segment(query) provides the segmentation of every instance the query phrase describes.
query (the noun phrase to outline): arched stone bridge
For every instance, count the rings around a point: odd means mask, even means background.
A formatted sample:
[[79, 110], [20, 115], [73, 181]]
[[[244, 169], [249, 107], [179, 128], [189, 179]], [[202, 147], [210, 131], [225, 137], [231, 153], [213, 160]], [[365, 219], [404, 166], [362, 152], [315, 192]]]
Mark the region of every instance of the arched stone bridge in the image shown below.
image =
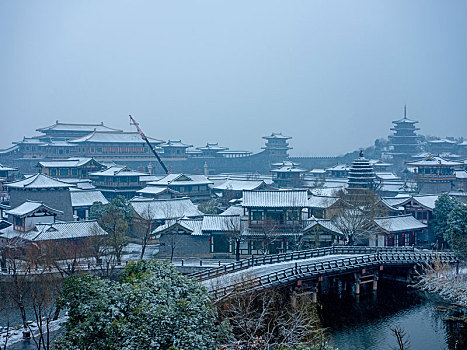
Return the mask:
[[[304, 281], [321, 281], [323, 277], [336, 276], [356, 273], [358, 284], [370, 281], [360, 282], [361, 272], [383, 270], [384, 267], [410, 267], [421, 264], [425, 265], [440, 261], [446, 263], [454, 263], [458, 261], [453, 253], [419, 250], [412, 247], [385, 248], [371, 247], [342, 247], [336, 246], [289, 253], [254, 257], [189, 275], [204, 284], [214, 299], [219, 300], [234, 294], [276, 287], [300, 284]], [[362, 280], [366, 277], [373, 277], [374, 275], [362, 276]]]

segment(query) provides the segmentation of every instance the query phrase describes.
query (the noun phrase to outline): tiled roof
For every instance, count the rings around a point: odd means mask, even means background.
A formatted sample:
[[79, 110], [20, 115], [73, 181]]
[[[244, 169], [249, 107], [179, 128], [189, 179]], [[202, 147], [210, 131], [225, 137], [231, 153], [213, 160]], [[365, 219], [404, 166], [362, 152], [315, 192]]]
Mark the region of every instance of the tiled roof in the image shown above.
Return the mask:
[[244, 212], [244, 210], [241, 205], [232, 205], [219, 215], [238, 215], [243, 216]]
[[330, 220], [324, 219], [318, 219], [313, 217], [307, 220], [306, 221], [306, 227], [302, 230], [306, 232], [316, 226], [321, 226], [330, 231], [338, 234], [342, 234], [341, 230]]
[[250, 190], [254, 190], [263, 185], [264, 185], [264, 181], [252, 181], [234, 180], [228, 179], [228, 180], [219, 185], [213, 187], [214, 190], [228, 190], [237, 191]]
[[157, 220], [161, 220], [174, 219], [186, 217], [199, 217], [203, 215], [191, 201], [190, 199], [186, 198], [165, 200], [161, 199], [134, 198], [129, 202], [138, 215], [146, 219]]
[[12, 188], [26, 188], [30, 189], [47, 188], [68, 188], [74, 185], [72, 185], [59, 180], [57, 180], [46, 175], [38, 173], [23, 180], [18, 180], [20, 181], [13, 182], [6, 184], [7, 187]]
[[385, 231], [390, 233], [392, 232], [397, 233], [397, 232], [414, 230], [423, 229], [428, 226], [415, 219], [412, 215], [400, 215], [402, 216], [384, 217], [380, 218], [376, 218], [373, 220], [376, 225]]
[[329, 207], [338, 201], [339, 199], [338, 197], [320, 196], [312, 195], [308, 200], [308, 207], [313, 208], [321, 208], [325, 209]]
[[[53, 240], [66, 239], [81, 238], [85, 237], [107, 235], [107, 232], [102, 229], [97, 223], [96, 221], [74, 221], [70, 222], [59, 222], [51, 224], [37, 224], [36, 227], [37, 232], [35, 237], [28, 237], [33, 241]], [[33, 235], [35, 231], [31, 231], [27, 234]]]
[[169, 174], [161, 179], [157, 181], [148, 182], [149, 185], [161, 186], [176, 185], [193, 185], [212, 184], [212, 181], [208, 180], [204, 175], [187, 175], [178, 173], [180, 174]]
[[126, 167], [118, 166], [114, 166], [107, 169], [101, 171], [90, 173], [88, 174], [91, 176], [143, 176], [148, 175], [145, 173], [134, 171]]
[[175, 194], [181, 195], [181, 193], [170, 189], [166, 187], [148, 186], [136, 192], [138, 193], [154, 195], [159, 195], [163, 193], [167, 192]]
[[242, 207], [269, 207], [288, 208], [286, 207], [295, 208], [303, 208], [308, 206], [308, 199], [306, 190], [281, 190], [277, 191], [243, 191], [243, 200]]
[[178, 225], [193, 235], [203, 235], [202, 228], [203, 219], [181, 219], [179, 220], [170, 220], [165, 224], [158, 227], [153, 231], [153, 234], [160, 234], [173, 228]]
[[236, 215], [205, 215], [203, 218], [202, 231], [204, 232], [208, 231], [213, 232], [211, 231], [223, 232], [236, 231], [240, 230], [240, 216]]
[[107, 205], [108, 201], [99, 190], [78, 190], [76, 191], [72, 191], [70, 192], [72, 207], [76, 207], [91, 206], [95, 202], [100, 202]]
[[[108, 132], [95, 131], [85, 136], [69, 140], [70, 143], [94, 142], [97, 143], [126, 143], [145, 144], [145, 142], [137, 132], [122, 132], [118, 131]], [[163, 142], [163, 141], [148, 137], [147, 137], [151, 143], [155, 144], [159, 144]]]
[[114, 129], [106, 126], [102, 122], [98, 124], [84, 124], [62, 123], [57, 120], [55, 124], [47, 127], [37, 129], [35, 130], [41, 132], [50, 130], [71, 131], [87, 131], [91, 132], [95, 130], [100, 131], [123, 131], [118, 129]]
[[41, 202], [31, 201], [26, 201], [17, 207], [9, 210], [5, 211], [6, 214], [14, 216], [24, 217], [32, 214], [40, 210], [44, 210], [57, 214], [63, 214], [63, 212], [59, 210], [55, 209], [52, 208], [46, 205]]
[[447, 160], [444, 159], [438, 156], [434, 156], [430, 155], [428, 157], [422, 160], [414, 162], [410, 162], [406, 163], [407, 165], [412, 166], [440, 166], [438, 165], [445, 166], [460, 166], [464, 164], [460, 162], [455, 162]]
[[65, 160], [47, 161], [43, 161], [39, 162], [39, 166], [50, 168], [51, 167], [77, 167], [85, 165], [94, 159], [92, 158], [70, 158]]
[[264, 136], [263, 139], [291, 139], [291, 137], [283, 135], [280, 132], [278, 133], [273, 132], [272, 134], [268, 136]]

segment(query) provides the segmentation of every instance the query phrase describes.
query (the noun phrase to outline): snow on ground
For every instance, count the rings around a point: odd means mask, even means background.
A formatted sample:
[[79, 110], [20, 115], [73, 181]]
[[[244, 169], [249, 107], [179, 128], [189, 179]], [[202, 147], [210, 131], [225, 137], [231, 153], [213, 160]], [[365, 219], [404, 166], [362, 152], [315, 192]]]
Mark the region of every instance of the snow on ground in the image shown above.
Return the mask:
[[[23, 337], [23, 330], [22, 326], [18, 326], [14, 327], [10, 327], [8, 337], [7, 348], [14, 344], [16, 344], [24, 340]], [[67, 316], [63, 316], [58, 318], [58, 319], [54, 321], [50, 321], [49, 329], [50, 333], [57, 332], [63, 325], [66, 321], [68, 317]], [[0, 348], [3, 349], [5, 342], [7, 331], [6, 327], [0, 327]], [[31, 338], [30, 342], [33, 342], [32, 338], [32, 334], [37, 337], [39, 336], [39, 331], [36, 322], [31, 322], [30, 326], [32, 330]], [[45, 328], [45, 323], [43, 326], [44, 332], [46, 331]]]
[[297, 264], [298, 266], [338, 259], [341, 259], [359, 256], [357, 255], [329, 255], [327, 256], [319, 257], [293, 261], [282, 262], [274, 264], [257, 266], [232, 273], [223, 275], [213, 279], [204, 281], [202, 283], [209, 291], [221, 287], [225, 287], [238, 282], [258, 277], [285, 269], [293, 267]]
[[424, 290], [436, 293], [445, 298], [461, 305], [467, 308], [467, 267], [460, 268], [458, 275], [456, 272], [456, 267], [445, 267], [441, 269], [435, 269], [426, 273], [425, 275], [421, 276], [421, 281], [416, 285], [420, 288]]

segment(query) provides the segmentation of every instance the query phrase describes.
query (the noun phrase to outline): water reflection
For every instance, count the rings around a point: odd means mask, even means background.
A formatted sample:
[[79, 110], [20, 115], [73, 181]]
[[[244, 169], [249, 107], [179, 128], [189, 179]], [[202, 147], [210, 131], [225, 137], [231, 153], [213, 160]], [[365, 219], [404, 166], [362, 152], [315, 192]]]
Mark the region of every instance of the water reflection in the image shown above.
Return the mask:
[[372, 350], [381, 349], [391, 349], [396, 346], [395, 339], [390, 328], [399, 325], [407, 332], [412, 350], [467, 349], [466, 330], [465, 325], [459, 322], [453, 323], [444, 321], [445, 317], [453, 312], [446, 309], [439, 310], [438, 307], [449, 307], [449, 304], [434, 296], [426, 294], [407, 288], [403, 285], [381, 282], [379, 290], [375, 296], [372, 292], [364, 293], [357, 298], [347, 294], [339, 296], [330, 294], [321, 296], [320, 316], [324, 327], [328, 327], [328, 334], [331, 338], [334, 345], [341, 350], [352, 349]]

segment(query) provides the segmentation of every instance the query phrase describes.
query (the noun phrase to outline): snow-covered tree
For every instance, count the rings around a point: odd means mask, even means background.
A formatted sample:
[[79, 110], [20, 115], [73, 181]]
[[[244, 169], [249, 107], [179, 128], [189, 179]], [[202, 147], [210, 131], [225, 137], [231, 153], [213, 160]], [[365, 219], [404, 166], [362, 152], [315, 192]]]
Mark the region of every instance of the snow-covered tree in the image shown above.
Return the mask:
[[459, 206], [459, 202], [450, 196], [446, 194], [441, 194], [438, 198], [435, 203], [435, 207], [433, 211], [433, 218], [431, 222], [433, 233], [438, 244], [440, 247], [444, 241], [448, 241], [446, 234], [448, 217], [452, 210], [458, 206]]
[[205, 350], [214, 348], [216, 335], [215, 316], [208, 294], [198, 283], [178, 274], [175, 267], [168, 263], [162, 263], [155, 261], [139, 261], [131, 263], [125, 268], [121, 281], [111, 281], [88, 275], [71, 276], [65, 281], [62, 296], [58, 302], [68, 310], [69, 318], [66, 324], [66, 333], [56, 341], [55, 349], [175, 349]]
[[461, 205], [451, 211], [447, 219], [447, 229], [445, 233], [445, 236], [448, 242], [451, 247], [461, 258], [466, 259], [467, 257], [467, 206]]

